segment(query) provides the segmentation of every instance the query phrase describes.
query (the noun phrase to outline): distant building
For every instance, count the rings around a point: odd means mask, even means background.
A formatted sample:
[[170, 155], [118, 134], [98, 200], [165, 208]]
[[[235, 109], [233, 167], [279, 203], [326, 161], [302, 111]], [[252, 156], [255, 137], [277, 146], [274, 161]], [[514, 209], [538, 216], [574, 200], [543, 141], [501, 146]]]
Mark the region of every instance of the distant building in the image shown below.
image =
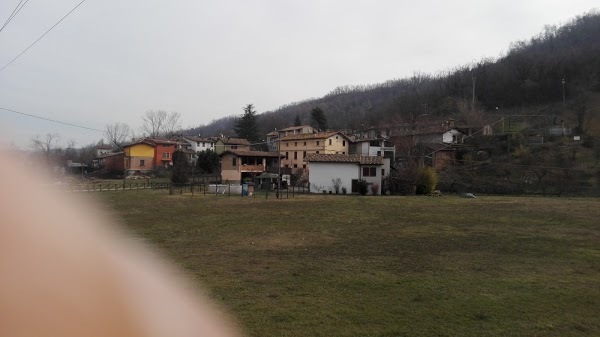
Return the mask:
[[95, 148], [95, 156], [97, 157], [101, 157], [101, 156], [112, 152], [113, 146], [109, 145], [96, 145]]
[[[341, 182], [340, 190], [343, 186], [349, 193], [358, 193], [358, 181], [362, 179], [366, 180], [369, 185], [377, 184], [378, 188], [377, 193], [381, 195], [381, 189], [384, 183], [383, 179], [389, 173], [383, 166], [384, 164], [383, 157], [375, 156], [363, 156], [355, 154], [350, 155], [346, 154], [311, 154], [306, 158], [310, 165], [310, 172], [309, 176], [310, 190], [313, 193], [320, 193], [334, 191], [333, 180], [340, 178]], [[371, 193], [371, 187], [368, 192]]]
[[303, 134], [307, 134], [316, 133], [316, 129], [311, 126], [307, 125], [301, 126], [294, 126], [278, 130], [273, 131], [267, 134], [267, 145], [270, 151], [277, 151], [278, 149], [277, 139], [292, 135]]
[[232, 183], [239, 183], [246, 178], [252, 178], [264, 172], [277, 172], [278, 158], [278, 154], [275, 152], [255, 151], [243, 150], [228, 150], [220, 154], [221, 177], [223, 181], [228, 181]]
[[351, 140], [345, 135], [340, 132], [326, 132], [302, 134], [293, 134], [281, 138], [281, 143], [279, 148], [281, 156], [283, 156], [282, 163], [283, 168], [290, 168], [292, 173], [296, 173], [300, 170], [306, 170], [308, 166], [307, 156], [311, 154], [348, 154]]
[[215, 153], [220, 154], [229, 150], [237, 150], [250, 151], [250, 145], [251, 145], [249, 141], [245, 139], [237, 138], [223, 137], [225, 138], [218, 138], [215, 143]]

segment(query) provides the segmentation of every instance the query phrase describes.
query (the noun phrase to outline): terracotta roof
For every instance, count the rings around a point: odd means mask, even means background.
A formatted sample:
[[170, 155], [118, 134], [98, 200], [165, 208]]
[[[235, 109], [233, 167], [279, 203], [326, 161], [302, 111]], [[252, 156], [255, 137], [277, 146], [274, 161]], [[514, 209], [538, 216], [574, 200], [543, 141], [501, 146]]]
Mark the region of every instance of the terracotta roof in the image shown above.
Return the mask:
[[229, 145], [250, 145], [250, 143], [248, 140], [239, 138], [220, 138], [220, 139], [224, 144]]
[[190, 140], [196, 142], [215, 142], [216, 140], [216, 138], [210, 137], [206, 137], [188, 136], [184, 136], [183, 138], [187, 140]]
[[[276, 152], [257, 151], [237, 150], [227, 150], [221, 154], [221, 156], [225, 154], [230, 153], [235, 155], [239, 157], [271, 157], [275, 158], [278, 157], [278, 153]], [[284, 154], [279, 156], [284, 157]]]
[[338, 134], [346, 138], [348, 138], [348, 137], [336, 131], [335, 131], [330, 132], [311, 133], [301, 134], [295, 134], [286, 136], [281, 138], [282, 141], [291, 140], [317, 139], [325, 139], [337, 134]]
[[318, 162], [341, 163], [354, 163], [362, 165], [383, 165], [383, 158], [378, 156], [363, 156], [359, 155], [337, 154], [309, 154], [306, 159], [307, 162]]
[[313, 128], [309, 125], [303, 125], [301, 126], [295, 126], [289, 127], [279, 130], [280, 131], [290, 131], [305, 128]]
[[165, 138], [146, 138], [145, 141], [151, 142], [156, 144], [167, 145], [174, 145], [178, 142], [175, 140], [173, 140]]

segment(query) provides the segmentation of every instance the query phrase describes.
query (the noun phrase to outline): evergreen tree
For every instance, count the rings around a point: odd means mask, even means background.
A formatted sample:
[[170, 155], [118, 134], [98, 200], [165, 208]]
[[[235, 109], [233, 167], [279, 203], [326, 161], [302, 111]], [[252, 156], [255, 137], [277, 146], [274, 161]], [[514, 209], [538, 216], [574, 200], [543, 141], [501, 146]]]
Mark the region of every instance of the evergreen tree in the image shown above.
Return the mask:
[[312, 109], [311, 114], [312, 126], [316, 128], [320, 131], [324, 131], [328, 130], [327, 119], [323, 110], [319, 107], [316, 107]]
[[218, 172], [219, 162], [219, 156], [213, 150], [207, 149], [209, 150], [202, 151], [198, 153], [197, 165], [199, 170], [201, 174], [210, 174]]
[[253, 104], [248, 104], [244, 109], [244, 113], [241, 117], [237, 119], [234, 128], [237, 137], [246, 139], [251, 142], [257, 142], [259, 139], [256, 111], [254, 109]]
[[183, 184], [189, 182], [189, 163], [186, 156], [184, 152], [180, 150], [176, 150], [173, 154], [173, 164], [171, 180], [175, 184]]
[[300, 115], [296, 115], [295, 122], [294, 121], [294, 126], [301, 126], [302, 124], [301, 125], [301, 120], [299, 116]]

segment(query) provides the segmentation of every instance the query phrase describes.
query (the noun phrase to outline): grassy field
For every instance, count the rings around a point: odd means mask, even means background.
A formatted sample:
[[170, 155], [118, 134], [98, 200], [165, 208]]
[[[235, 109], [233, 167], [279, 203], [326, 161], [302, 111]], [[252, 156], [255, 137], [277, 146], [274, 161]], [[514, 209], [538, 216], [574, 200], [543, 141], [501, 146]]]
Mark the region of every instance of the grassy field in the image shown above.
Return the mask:
[[127, 191], [96, 194], [108, 209], [119, 216], [130, 231], [151, 243], [186, 271], [236, 318], [244, 331], [253, 336], [600, 336], [600, 203], [598, 199], [487, 197], [464, 199], [452, 196], [438, 197], [401, 197], [303, 196], [285, 200], [215, 196], [168, 195], [166, 191]]

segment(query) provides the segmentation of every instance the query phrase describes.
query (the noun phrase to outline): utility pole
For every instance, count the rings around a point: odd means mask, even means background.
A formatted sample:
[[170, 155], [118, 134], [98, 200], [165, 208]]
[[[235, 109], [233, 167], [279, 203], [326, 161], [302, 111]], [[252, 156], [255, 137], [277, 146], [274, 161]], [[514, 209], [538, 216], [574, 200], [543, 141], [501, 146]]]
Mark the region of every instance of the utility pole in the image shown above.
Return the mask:
[[280, 136], [279, 134], [277, 139], [278, 143], [278, 148], [277, 152], [278, 160], [278, 184], [277, 197], [279, 198], [281, 186], [281, 163], [280, 144]]
[[562, 80], [562, 87], [563, 103], [563, 107], [566, 106], [566, 102], [565, 89], [565, 82], [566, 84], [564, 77]]

